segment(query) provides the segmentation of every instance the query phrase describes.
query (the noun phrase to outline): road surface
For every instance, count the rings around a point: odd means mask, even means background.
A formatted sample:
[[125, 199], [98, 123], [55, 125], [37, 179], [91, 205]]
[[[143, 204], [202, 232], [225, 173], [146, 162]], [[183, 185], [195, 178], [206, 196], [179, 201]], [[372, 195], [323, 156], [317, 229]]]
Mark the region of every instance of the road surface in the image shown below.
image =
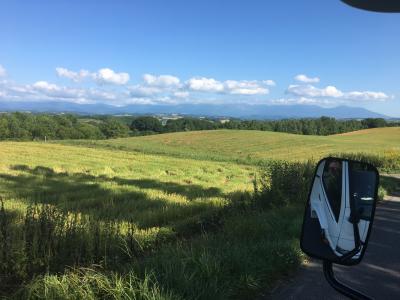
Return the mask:
[[[337, 278], [342, 282], [366, 294], [374, 299], [400, 299], [400, 195], [396, 192], [387, 197], [383, 202], [377, 205], [374, 224], [368, 246], [363, 260], [359, 265], [351, 267], [337, 266], [334, 268]], [[265, 295], [264, 299], [348, 299], [335, 291], [325, 280], [322, 270], [322, 264], [317, 260], [312, 260], [301, 267], [295, 277], [286, 282], [280, 284], [271, 292]]]

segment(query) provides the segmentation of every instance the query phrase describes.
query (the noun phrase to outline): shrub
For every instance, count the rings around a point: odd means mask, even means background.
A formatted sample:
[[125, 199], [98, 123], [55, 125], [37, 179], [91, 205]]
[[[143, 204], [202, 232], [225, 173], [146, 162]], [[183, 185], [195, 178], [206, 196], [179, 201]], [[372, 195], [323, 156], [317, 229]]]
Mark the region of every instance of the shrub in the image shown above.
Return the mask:
[[279, 206], [286, 206], [292, 203], [305, 203], [313, 177], [315, 165], [314, 161], [300, 162], [272, 161], [265, 165], [259, 176], [259, 179], [254, 181], [255, 196], [259, 203], [264, 207]]

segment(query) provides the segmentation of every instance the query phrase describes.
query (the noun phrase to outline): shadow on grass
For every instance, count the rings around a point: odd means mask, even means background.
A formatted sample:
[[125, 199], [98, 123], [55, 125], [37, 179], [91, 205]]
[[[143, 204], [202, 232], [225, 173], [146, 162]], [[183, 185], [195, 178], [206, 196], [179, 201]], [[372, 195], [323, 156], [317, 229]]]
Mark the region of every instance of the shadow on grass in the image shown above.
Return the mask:
[[[32, 167], [24, 165], [15, 165], [10, 168], [18, 173], [0, 173], [0, 195], [12, 206], [18, 206], [20, 202], [11, 203], [15, 199], [30, 204], [22, 214], [23, 209], [15, 210], [11, 208], [3, 210], [0, 205], [0, 299], [2, 291], [15, 290], [22, 282], [30, 280], [34, 275], [52, 272], [62, 272], [66, 266], [89, 266], [93, 264], [117, 270], [123, 269], [127, 262], [141, 258], [147, 254], [181, 237], [193, 238], [200, 233], [215, 231], [221, 227], [220, 216], [222, 206], [216, 206], [213, 201], [207, 201], [210, 197], [225, 196], [218, 188], [204, 188], [200, 185], [163, 182], [151, 179], [127, 179], [116, 177], [99, 176], [83, 173], [59, 173], [50, 168], [42, 166]], [[145, 192], [145, 189], [159, 190], [167, 194], [175, 194], [183, 196], [170, 199], [165, 194], [153, 195]], [[145, 232], [136, 229], [151, 229]]]
[[[117, 177], [95, 176], [84, 173], [57, 173], [53, 169], [41, 166], [33, 168], [25, 165], [15, 165], [10, 168], [22, 173], [18, 175], [6, 174], [0, 174], [0, 189], [11, 195], [25, 199], [31, 203], [41, 203], [52, 204], [63, 210], [79, 212], [106, 220], [121, 220], [132, 221], [142, 228], [165, 225], [183, 218], [200, 213], [211, 208], [212, 204], [206, 201], [210, 197], [225, 196], [219, 188], [205, 188], [199, 185], [190, 184], [186, 185], [170, 182], [162, 182], [151, 179], [126, 179]], [[176, 194], [185, 197], [189, 202], [173, 202], [161, 197], [149, 198], [145, 192], [130, 189], [130, 186], [141, 189], [154, 189], [170, 194]], [[199, 198], [203, 201], [192, 201]]]

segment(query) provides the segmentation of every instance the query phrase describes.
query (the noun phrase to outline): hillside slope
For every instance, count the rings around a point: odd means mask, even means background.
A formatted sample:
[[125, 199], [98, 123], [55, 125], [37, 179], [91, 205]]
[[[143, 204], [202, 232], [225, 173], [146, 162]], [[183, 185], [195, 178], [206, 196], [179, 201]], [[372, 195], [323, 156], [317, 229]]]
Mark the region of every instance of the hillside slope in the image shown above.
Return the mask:
[[63, 141], [62, 143], [101, 147], [131, 151], [135, 151], [181, 157], [222, 161], [236, 161], [249, 163], [256, 162], [260, 160], [271, 159], [303, 160], [311, 158], [318, 158], [324, 155], [341, 152], [355, 152], [376, 153], [391, 150], [400, 151], [400, 127], [392, 127], [390, 128], [381, 128], [358, 131], [342, 135], [324, 136], [311, 136], [262, 131], [226, 130], [182, 132], [148, 136], [96, 141]]

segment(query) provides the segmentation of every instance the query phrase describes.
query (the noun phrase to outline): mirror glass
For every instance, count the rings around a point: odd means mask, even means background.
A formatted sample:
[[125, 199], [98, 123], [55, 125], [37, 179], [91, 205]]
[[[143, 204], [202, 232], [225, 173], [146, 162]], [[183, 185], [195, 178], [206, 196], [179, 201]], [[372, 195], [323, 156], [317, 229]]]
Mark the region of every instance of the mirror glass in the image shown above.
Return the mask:
[[353, 265], [360, 262], [366, 249], [375, 211], [379, 178], [378, 172], [374, 166], [361, 162], [330, 157], [322, 160], [317, 164], [305, 211], [301, 239], [301, 248], [309, 256], [345, 265]]

